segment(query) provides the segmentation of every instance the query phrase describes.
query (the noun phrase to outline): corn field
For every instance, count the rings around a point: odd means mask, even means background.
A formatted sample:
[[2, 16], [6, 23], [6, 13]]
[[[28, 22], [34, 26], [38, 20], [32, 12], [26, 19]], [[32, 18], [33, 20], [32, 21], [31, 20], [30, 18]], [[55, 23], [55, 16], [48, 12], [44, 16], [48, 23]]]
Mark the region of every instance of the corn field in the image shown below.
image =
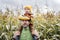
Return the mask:
[[[47, 14], [43, 14], [36, 12], [33, 19], [32, 20], [33, 25], [35, 29], [39, 32], [39, 40], [60, 40], [60, 13], [56, 13], [58, 14], [56, 15], [55, 16], [53, 11], [49, 12], [45, 13]], [[11, 40], [14, 32], [15, 32], [20, 25], [20, 23], [18, 19], [17, 18], [19, 14], [20, 16], [20, 13], [17, 9], [17, 16], [15, 16], [13, 10], [9, 10], [8, 7], [5, 12], [0, 11], [0, 40]]]

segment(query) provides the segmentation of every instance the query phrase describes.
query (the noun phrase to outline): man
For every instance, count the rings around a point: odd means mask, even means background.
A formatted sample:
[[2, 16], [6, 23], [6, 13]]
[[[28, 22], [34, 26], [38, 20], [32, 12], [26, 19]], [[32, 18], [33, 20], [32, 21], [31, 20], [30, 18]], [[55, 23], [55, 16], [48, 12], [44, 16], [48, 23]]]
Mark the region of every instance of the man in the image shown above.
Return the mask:
[[30, 10], [31, 7], [30, 6], [26, 6], [25, 9], [25, 14], [22, 16], [20, 16], [18, 17], [21, 22], [21, 26], [18, 31], [15, 32], [13, 37], [14, 39], [15, 40], [38, 40], [38, 35], [39, 37], [38, 33], [34, 28], [32, 23], [31, 22], [31, 17], [32, 19], [31, 12], [31, 8]]

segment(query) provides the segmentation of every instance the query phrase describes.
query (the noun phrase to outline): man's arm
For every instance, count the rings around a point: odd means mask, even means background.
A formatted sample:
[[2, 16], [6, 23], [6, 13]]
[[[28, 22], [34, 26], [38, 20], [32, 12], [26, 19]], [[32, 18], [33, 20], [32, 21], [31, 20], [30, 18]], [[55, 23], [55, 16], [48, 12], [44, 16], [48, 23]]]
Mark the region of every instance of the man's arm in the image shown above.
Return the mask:
[[19, 31], [15, 31], [13, 38], [13, 40], [19, 40], [20, 36], [20, 32]]
[[39, 34], [37, 30], [33, 30], [32, 33], [34, 39], [38, 40], [39, 38]]

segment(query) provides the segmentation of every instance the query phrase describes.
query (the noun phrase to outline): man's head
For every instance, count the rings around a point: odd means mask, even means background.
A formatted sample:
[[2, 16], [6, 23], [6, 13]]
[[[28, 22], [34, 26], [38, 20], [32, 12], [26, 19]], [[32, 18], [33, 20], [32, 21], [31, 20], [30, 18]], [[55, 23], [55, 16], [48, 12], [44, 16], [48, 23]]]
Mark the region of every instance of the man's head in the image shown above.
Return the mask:
[[25, 27], [28, 26], [29, 26], [30, 22], [30, 18], [26, 16], [21, 16], [21, 14], [18, 18], [20, 21], [21, 25]]
[[27, 20], [22, 20], [21, 23], [22, 26], [25, 27], [29, 26], [30, 22]]

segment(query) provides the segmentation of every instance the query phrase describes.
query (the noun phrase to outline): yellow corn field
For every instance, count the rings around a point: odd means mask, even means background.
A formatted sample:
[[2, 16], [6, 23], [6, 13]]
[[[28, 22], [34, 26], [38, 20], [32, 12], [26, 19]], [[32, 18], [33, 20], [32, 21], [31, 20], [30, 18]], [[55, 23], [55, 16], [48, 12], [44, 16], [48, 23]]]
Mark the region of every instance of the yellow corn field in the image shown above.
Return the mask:
[[[49, 12], [45, 14], [41, 14], [41, 13], [35, 13], [34, 18], [32, 18], [32, 22], [35, 29], [39, 32], [39, 40], [60, 40], [60, 13], [58, 13], [58, 15], [54, 15], [54, 12], [51, 13]], [[18, 27], [20, 26], [20, 23], [19, 20], [17, 18], [18, 17], [18, 13], [17, 13], [17, 16], [14, 15], [14, 12], [12, 10], [11, 11], [7, 10], [3, 13], [2, 11], [0, 12], [0, 40], [11, 40], [12, 39], [12, 37], [15, 30], [17, 30]], [[18, 12], [18, 11], [17, 11]], [[34, 14], [34, 13], [33, 14]]]

